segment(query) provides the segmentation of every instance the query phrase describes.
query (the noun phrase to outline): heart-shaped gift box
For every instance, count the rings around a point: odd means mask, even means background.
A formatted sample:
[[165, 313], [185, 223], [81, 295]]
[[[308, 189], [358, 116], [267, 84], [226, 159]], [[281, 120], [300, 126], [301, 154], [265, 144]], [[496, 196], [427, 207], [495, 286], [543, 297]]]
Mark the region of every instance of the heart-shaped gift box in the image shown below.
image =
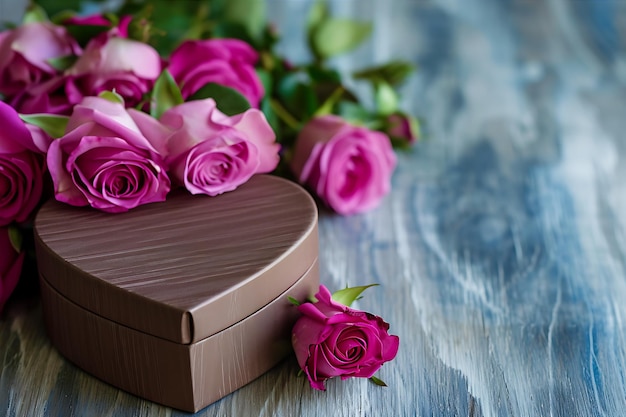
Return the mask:
[[93, 375], [113, 385], [144, 398], [179, 409], [195, 412], [246, 384], [274, 366], [290, 351], [290, 331], [298, 312], [288, 301], [288, 295], [302, 300], [316, 292], [319, 283], [318, 260], [317, 209], [311, 197], [298, 185], [276, 176], [256, 176], [235, 191], [211, 198], [174, 191], [165, 202], [142, 206], [125, 213], [109, 214], [86, 208], [78, 208], [51, 201], [40, 209], [35, 222], [35, 236], [45, 324], [50, 340], [66, 358]]

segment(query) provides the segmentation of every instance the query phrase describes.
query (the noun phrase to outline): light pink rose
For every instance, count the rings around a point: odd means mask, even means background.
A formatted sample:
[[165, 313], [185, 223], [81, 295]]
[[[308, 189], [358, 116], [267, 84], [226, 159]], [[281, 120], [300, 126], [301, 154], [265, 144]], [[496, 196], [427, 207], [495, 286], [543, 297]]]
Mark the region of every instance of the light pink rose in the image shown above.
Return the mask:
[[117, 28], [113, 28], [108, 34], [94, 38], [90, 41], [82, 55], [74, 65], [66, 71], [67, 81], [73, 83], [74, 87], [72, 91], [80, 92], [85, 96], [94, 96], [104, 91], [115, 91], [124, 98], [127, 107], [133, 107], [142, 102], [145, 94], [150, 91], [161, 72], [161, 60], [159, 54], [154, 48], [147, 44], [115, 35]]
[[48, 22], [42, 23], [29, 23], [18, 27], [18, 28], [0, 33], [0, 92], [7, 96], [12, 96], [34, 85], [45, 81], [57, 74], [59, 72], [47, 61], [56, 58], [80, 54], [80, 48], [76, 42], [68, 33], [65, 28]]
[[181, 88], [183, 98], [188, 98], [208, 83], [216, 83], [236, 90], [247, 99], [252, 107], [258, 107], [260, 101], [264, 94], [263, 86], [255, 71], [254, 66], [258, 59], [258, 54], [251, 46], [241, 40], [233, 39], [211, 39], [207, 40], [192, 40], [182, 43], [171, 55], [168, 69]]
[[164, 201], [170, 189], [170, 183], [162, 156], [168, 132], [160, 123], [148, 115], [133, 109], [126, 110], [121, 103], [114, 103], [100, 97], [86, 97], [81, 104], [76, 105], [70, 119], [64, 136], [52, 142], [47, 157], [48, 166], [54, 185], [55, 196], [57, 200], [76, 206], [88, 205], [107, 212], [122, 212], [140, 205], [153, 202]]
[[174, 131], [168, 141], [170, 173], [193, 194], [205, 194], [213, 196], [232, 190], [244, 183], [254, 174], [271, 172], [277, 165], [279, 160], [279, 146], [275, 141], [275, 135], [262, 112], [256, 109], [251, 109], [241, 114], [229, 117], [218, 110], [213, 99], [186, 102], [170, 109], [163, 114], [160, 120], [163, 124]]
[[94, 14], [87, 16], [73, 16], [63, 21], [63, 25], [88, 26], [100, 26], [115, 29], [114, 34], [121, 37], [126, 38], [128, 37], [128, 26], [132, 20], [132, 16], [126, 15], [121, 17], [117, 26], [112, 28], [112, 22], [108, 18], [101, 14]]
[[0, 311], [1, 313], [6, 302], [18, 283], [20, 276], [24, 259], [25, 252], [17, 253], [10, 242], [8, 227], [0, 227]]
[[396, 157], [389, 140], [384, 134], [361, 127], [354, 126], [337, 116], [329, 115], [313, 119], [300, 131], [294, 149], [291, 167], [299, 182], [308, 185], [330, 208], [341, 214], [351, 214], [365, 211], [374, 208], [391, 189], [391, 179], [396, 163]]
[[302, 315], [292, 329], [292, 344], [300, 367], [307, 376], [312, 387], [319, 390], [325, 390], [324, 383], [327, 379], [339, 376], [342, 380], [351, 377], [371, 377], [383, 364], [395, 358], [399, 347], [399, 337], [388, 334], [389, 325], [380, 317], [342, 305], [331, 299], [331, 294], [326, 287], [320, 286], [319, 292], [315, 296], [318, 302], [301, 304], [298, 308]]
[[45, 168], [45, 161], [42, 153], [47, 146], [46, 139], [47, 135], [38, 135], [36, 144], [31, 133], [14, 109], [5, 103], [0, 102], [0, 162], [0, 226], [6, 225], [14, 221], [23, 222], [27, 220], [41, 198], [43, 186], [43, 175]]

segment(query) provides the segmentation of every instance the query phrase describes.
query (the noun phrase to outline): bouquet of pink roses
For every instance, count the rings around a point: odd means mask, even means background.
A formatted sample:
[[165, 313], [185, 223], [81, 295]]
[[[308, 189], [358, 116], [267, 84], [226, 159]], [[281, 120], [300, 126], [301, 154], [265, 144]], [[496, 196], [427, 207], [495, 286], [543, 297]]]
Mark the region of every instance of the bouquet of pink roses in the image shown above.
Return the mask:
[[[17, 284], [27, 251], [29, 225], [42, 200], [51, 197], [73, 206], [87, 206], [113, 213], [130, 210], [140, 205], [163, 201], [174, 187], [185, 187], [190, 193], [215, 196], [235, 189], [257, 173], [272, 173], [292, 178], [308, 187], [321, 203], [340, 214], [354, 214], [374, 208], [390, 190], [396, 158], [393, 147], [408, 147], [420, 136], [417, 121], [399, 109], [397, 88], [412, 70], [409, 63], [397, 61], [359, 71], [352, 76], [373, 86], [375, 106], [364, 106], [347, 87], [340, 72], [327, 65], [329, 58], [358, 46], [371, 32], [371, 24], [333, 17], [326, 2], [320, 1], [313, 6], [306, 26], [312, 61], [296, 65], [276, 52], [277, 32], [262, 16], [262, 1], [125, 1], [114, 12], [86, 15], [54, 10], [59, 3], [43, 0], [46, 8], [33, 5], [27, 10], [22, 24], [0, 32], [0, 191], [0, 311]], [[396, 354], [397, 337], [376, 364], [352, 374], [363, 376]], [[322, 379], [342, 374], [328, 371], [321, 380], [310, 377], [320, 388]]]

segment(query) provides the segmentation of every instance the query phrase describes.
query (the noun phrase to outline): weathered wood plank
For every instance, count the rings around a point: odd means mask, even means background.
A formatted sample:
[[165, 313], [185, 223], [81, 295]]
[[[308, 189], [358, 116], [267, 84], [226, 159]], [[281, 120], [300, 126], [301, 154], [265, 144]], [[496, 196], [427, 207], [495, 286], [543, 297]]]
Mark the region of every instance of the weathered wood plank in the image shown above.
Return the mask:
[[[293, 359], [196, 415], [355, 416], [619, 416], [626, 407], [626, 182], [626, 117], [626, 3], [614, 0], [600, 2], [553, 0], [534, 2], [525, 0], [411, 1], [335, 0], [338, 12], [375, 20], [374, 41], [337, 63], [345, 70], [392, 57], [404, 57], [418, 63], [420, 71], [406, 86], [403, 101], [426, 120], [428, 139], [400, 158], [392, 194], [379, 209], [364, 215], [343, 218], [322, 212], [320, 226], [322, 282], [333, 288], [377, 282], [382, 286], [367, 292], [359, 307], [384, 316], [402, 340], [397, 360], [383, 367], [380, 375], [390, 386], [384, 390], [361, 380], [331, 381], [325, 393], [311, 391], [304, 378], [297, 378]], [[93, 415], [180, 416], [185, 414], [146, 402], [103, 384], [67, 363], [46, 341], [39, 309], [13, 307], [0, 323], [0, 408], [10, 415]], [[300, 32], [308, 2], [271, 1], [274, 17], [289, 35], [282, 47], [297, 59], [303, 56]], [[0, 0], [0, 16], [7, 12], [10, 0]]]

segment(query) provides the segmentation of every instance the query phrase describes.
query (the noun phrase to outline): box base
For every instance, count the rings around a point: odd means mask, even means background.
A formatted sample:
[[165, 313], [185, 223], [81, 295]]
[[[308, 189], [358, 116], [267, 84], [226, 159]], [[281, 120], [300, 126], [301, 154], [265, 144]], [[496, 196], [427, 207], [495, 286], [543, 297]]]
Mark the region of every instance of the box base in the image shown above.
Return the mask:
[[62, 355], [82, 369], [108, 383], [145, 399], [188, 412], [195, 412], [220, 399], [265, 373], [291, 352], [290, 331], [297, 317], [297, 310], [287, 301], [287, 295], [301, 300], [316, 292], [319, 284], [318, 260], [316, 260], [309, 270], [290, 288], [270, 303], [245, 319], [199, 342], [185, 345], [176, 343], [126, 327], [97, 315], [68, 300], [48, 283], [44, 277], [40, 277], [44, 321], [49, 338]]

